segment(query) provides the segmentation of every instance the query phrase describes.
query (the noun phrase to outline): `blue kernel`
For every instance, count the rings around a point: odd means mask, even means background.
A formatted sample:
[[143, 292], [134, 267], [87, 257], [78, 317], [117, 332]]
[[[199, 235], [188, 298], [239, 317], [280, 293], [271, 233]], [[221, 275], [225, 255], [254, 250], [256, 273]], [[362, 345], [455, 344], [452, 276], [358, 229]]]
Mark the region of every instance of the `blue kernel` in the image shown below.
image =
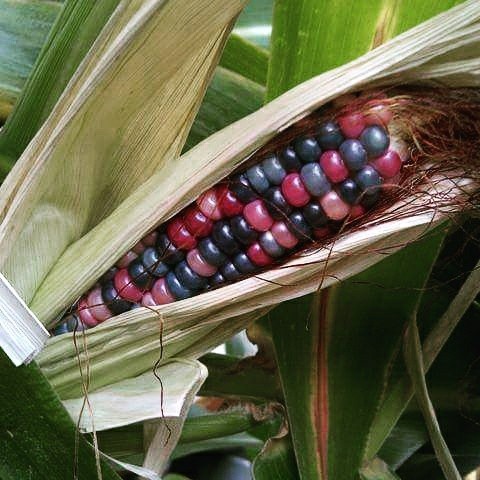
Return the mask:
[[204, 288], [207, 284], [206, 278], [199, 275], [190, 268], [186, 261], [181, 261], [175, 268], [175, 273], [179, 281], [187, 288], [193, 290], [198, 290]]
[[230, 224], [232, 232], [236, 239], [241, 243], [245, 245], [249, 245], [255, 242], [259, 234], [253, 229], [250, 226], [246, 220], [243, 216], [239, 215], [231, 219]]
[[156, 248], [152, 247], [147, 247], [142, 254], [141, 259], [144, 266], [149, 273], [157, 277], [163, 277], [168, 272], [169, 268], [165, 263], [160, 260], [159, 252]]
[[63, 322], [56, 326], [53, 331], [53, 335], [56, 336], [66, 333], [69, 333], [68, 325], [67, 322]]
[[331, 190], [331, 186], [319, 163], [315, 162], [316, 163], [310, 163], [303, 166], [300, 173], [303, 182], [305, 186], [309, 193], [313, 196], [322, 196], [327, 193]]
[[298, 211], [296, 211], [289, 216], [286, 224], [288, 228], [298, 239], [303, 241], [307, 241], [311, 240], [312, 230], [302, 213]]
[[300, 170], [302, 166], [302, 163], [293, 148], [289, 146], [282, 152], [280, 158], [280, 162], [287, 172], [296, 172]]
[[265, 192], [264, 197], [264, 202], [267, 209], [271, 216], [276, 220], [285, 219], [286, 216], [291, 213], [292, 207], [287, 201], [284, 197], [280, 187], [273, 187]]
[[360, 140], [366, 151], [369, 156], [373, 157], [377, 157], [383, 155], [387, 150], [389, 146], [390, 141], [389, 136], [385, 129], [379, 125], [373, 125], [365, 128], [362, 132], [360, 136]]
[[317, 203], [312, 202], [303, 207], [302, 213], [307, 222], [314, 228], [324, 227], [328, 222], [328, 218], [321, 206]]
[[212, 232], [212, 236], [213, 240], [216, 244], [222, 251], [228, 255], [236, 254], [239, 251], [240, 247], [233, 234], [229, 223], [225, 221], [217, 221], [214, 225]]
[[318, 162], [321, 152], [320, 146], [319, 146], [317, 141], [312, 137], [303, 137], [295, 141], [293, 145], [296, 152], [304, 164], [305, 163]]
[[343, 142], [340, 146], [339, 150], [340, 154], [346, 165], [350, 170], [354, 171], [358, 171], [366, 165], [367, 161], [367, 153], [364, 148], [360, 141], [353, 139], [348, 139]]
[[257, 164], [251, 167], [246, 171], [246, 175], [249, 181], [251, 186], [260, 194], [264, 193], [270, 186], [270, 184], [261, 166]]
[[209, 285], [212, 286], [219, 286], [225, 283], [227, 281], [226, 280], [221, 273], [217, 271], [213, 276], [209, 278]]
[[339, 125], [335, 122], [326, 122], [320, 126], [319, 130], [317, 134], [317, 139], [320, 145], [323, 150], [337, 150], [341, 144], [345, 140], [341, 132]]
[[150, 285], [152, 278], [148, 271], [147, 271], [140, 258], [137, 258], [128, 265], [128, 272], [131, 278], [133, 283], [137, 286], [142, 289], [146, 288]]
[[279, 159], [276, 155], [271, 155], [262, 161], [262, 167], [265, 174], [269, 182], [274, 185], [280, 185], [285, 177], [287, 173], [281, 163]]
[[168, 265], [174, 265], [184, 259], [185, 255], [183, 251], [175, 247], [166, 234], [160, 234], [157, 239], [157, 243], [156, 243], [159, 254], [161, 260]]
[[244, 252], [242, 252], [238, 254], [232, 259], [233, 263], [237, 269], [237, 270], [243, 274], [248, 274], [252, 273], [256, 271], [256, 267], [255, 266]]
[[240, 175], [236, 176], [230, 181], [229, 186], [230, 189], [240, 201], [244, 203], [248, 203], [258, 198], [258, 194], [254, 191], [246, 175], [241, 173]]
[[348, 203], [353, 205], [357, 202], [360, 196], [361, 192], [358, 186], [354, 180], [350, 179], [347, 179], [339, 185], [339, 193], [342, 198]]
[[198, 249], [200, 253], [207, 263], [216, 267], [220, 267], [227, 259], [226, 255], [221, 251], [217, 245], [213, 242], [211, 238], [207, 237], [202, 239], [198, 244]]
[[362, 191], [366, 191], [367, 189], [369, 193], [376, 192], [381, 184], [381, 178], [377, 171], [371, 166], [366, 166], [355, 175], [355, 180], [357, 184]]
[[226, 280], [230, 281], [234, 281], [241, 277], [241, 273], [240, 273], [232, 262], [227, 262], [219, 268], [222, 275]]
[[274, 258], [280, 257], [285, 253], [285, 249], [280, 245], [277, 242], [270, 231], [268, 231], [261, 234], [259, 238], [259, 243], [263, 250], [269, 255]]
[[180, 300], [188, 298], [192, 296], [193, 294], [192, 290], [188, 289], [181, 283], [177, 277], [174, 272], [170, 271], [166, 276], [166, 283], [168, 288], [170, 292], [176, 300]]
[[106, 306], [114, 315], [118, 315], [131, 309], [132, 304], [126, 300], [122, 299], [115, 288], [112, 282], [106, 282], [102, 287], [101, 291], [101, 295], [103, 302]]

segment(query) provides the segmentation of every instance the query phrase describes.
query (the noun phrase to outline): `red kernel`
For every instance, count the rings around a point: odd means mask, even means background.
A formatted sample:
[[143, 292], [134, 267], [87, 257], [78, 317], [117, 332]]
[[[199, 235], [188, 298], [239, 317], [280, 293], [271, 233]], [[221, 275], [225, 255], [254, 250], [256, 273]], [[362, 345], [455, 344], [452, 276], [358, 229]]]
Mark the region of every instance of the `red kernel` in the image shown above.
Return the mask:
[[336, 183], [344, 181], [348, 176], [349, 172], [342, 159], [338, 151], [332, 150], [328, 150], [323, 153], [320, 158], [320, 165], [325, 174], [331, 182]]
[[134, 260], [139, 256], [134, 252], [130, 250], [122, 257], [117, 261], [116, 266], [119, 268], [125, 268]]
[[118, 293], [122, 298], [132, 302], [137, 302], [142, 299], [143, 293], [132, 281], [127, 269], [124, 268], [117, 271], [114, 277], [114, 286]]
[[170, 240], [174, 246], [181, 249], [189, 250], [196, 247], [197, 242], [194, 236], [189, 232], [184, 223], [180, 218], [174, 218], [169, 221], [167, 225], [167, 234]]
[[198, 237], [204, 237], [209, 235], [213, 227], [213, 222], [202, 213], [196, 206], [192, 206], [185, 212], [184, 219], [184, 223], [188, 230], [193, 236]]
[[217, 194], [216, 188], [211, 188], [204, 193], [198, 198], [196, 203], [203, 214], [207, 217], [212, 220], [219, 220], [223, 217], [219, 207], [219, 200]]
[[152, 296], [154, 300], [157, 305], [161, 305], [171, 303], [175, 301], [175, 299], [170, 292], [167, 287], [165, 278], [163, 277], [157, 280], [154, 284], [151, 291]]
[[271, 232], [274, 238], [278, 244], [285, 248], [293, 248], [299, 241], [297, 237], [290, 231], [285, 223], [280, 221], [273, 224], [271, 228]]
[[83, 297], [80, 301], [78, 305], [77, 312], [81, 323], [87, 327], [92, 327], [97, 326], [99, 322], [95, 318], [91, 312], [85, 297]]
[[248, 248], [246, 253], [248, 257], [255, 265], [260, 266], [265, 266], [269, 265], [273, 262], [273, 258], [266, 254], [264, 250], [263, 250], [258, 242], [255, 242]]
[[348, 215], [350, 210], [350, 206], [345, 202], [342, 199], [334, 190], [332, 190], [321, 198], [319, 202], [328, 217], [333, 220], [342, 220]]
[[306, 189], [298, 173], [291, 173], [286, 176], [282, 182], [281, 187], [282, 192], [285, 198], [290, 205], [297, 207], [305, 206], [310, 200], [310, 195]]
[[93, 289], [92, 289], [88, 295], [87, 300], [88, 306], [90, 307], [90, 311], [97, 321], [100, 322], [104, 321], [113, 316], [112, 314], [103, 301], [101, 293], [101, 289], [98, 287]]
[[149, 292], [147, 292], [143, 295], [141, 303], [143, 306], [150, 307], [155, 306], [157, 305], [151, 293]]
[[402, 161], [398, 153], [392, 150], [388, 150], [385, 154], [378, 158], [373, 161], [372, 164], [381, 176], [385, 178], [391, 178], [399, 173], [402, 165]]
[[232, 217], [241, 214], [245, 205], [241, 201], [237, 199], [235, 195], [230, 191], [226, 185], [221, 185], [218, 189], [218, 193], [219, 207], [223, 215], [227, 217]]
[[366, 125], [364, 117], [361, 113], [351, 113], [338, 118], [338, 122], [343, 133], [346, 137], [351, 138], [355, 138], [359, 137]]

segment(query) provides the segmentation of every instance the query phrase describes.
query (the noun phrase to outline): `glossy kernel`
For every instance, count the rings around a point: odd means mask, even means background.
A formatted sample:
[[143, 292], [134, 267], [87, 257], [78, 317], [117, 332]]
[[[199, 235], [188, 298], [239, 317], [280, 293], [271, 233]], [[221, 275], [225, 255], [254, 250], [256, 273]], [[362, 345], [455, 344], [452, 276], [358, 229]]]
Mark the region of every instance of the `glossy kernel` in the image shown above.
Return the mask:
[[129, 274], [127, 269], [121, 269], [115, 274], [114, 281], [114, 285], [116, 290], [121, 297], [126, 300], [133, 302], [139, 302], [143, 295], [143, 291], [134, 284], [132, 279]]
[[189, 250], [195, 247], [197, 243], [197, 241], [193, 235], [189, 232], [184, 223], [180, 218], [173, 218], [168, 222], [167, 227], [167, 233], [169, 238], [175, 247], [185, 250]]
[[338, 119], [338, 123], [344, 136], [351, 139], [359, 137], [366, 125], [364, 117], [361, 113], [352, 112], [352, 113], [343, 116]]
[[209, 235], [213, 227], [213, 221], [202, 213], [202, 211], [198, 207], [194, 206], [187, 209], [183, 217], [185, 225], [190, 233], [195, 237], [204, 237]]
[[217, 190], [215, 188], [211, 188], [204, 193], [197, 199], [197, 203], [198, 207], [203, 214], [208, 218], [212, 220], [218, 220], [222, 218], [222, 213], [219, 207], [219, 203], [217, 194]]
[[383, 178], [389, 179], [394, 177], [400, 172], [402, 165], [402, 161], [398, 153], [392, 150], [390, 150], [381, 156], [375, 159], [372, 163], [374, 167]]
[[247, 251], [247, 255], [250, 260], [256, 265], [261, 267], [269, 265], [273, 262], [273, 258], [268, 255], [262, 248], [257, 241], [248, 247]]
[[335, 191], [331, 191], [324, 196], [320, 200], [320, 204], [328, 217], [332, 220], [337, 221], [344, 219], [349, 213], [350, 207]]
[[270, 215], [266, 207], [264, 202], [261, 200], [255, 200], [244, 207], [243, 213], [244, 217], [252, 228], [260, 232], [269, 230], [274, 220]]
[[239, 214], [243, 211], [244, 205], [234, 194], [226, 185], [221, 185], [218, 190], [219, 207], [223, 215], [227, 217], [231, 217], [235, 216]]
[[272, 226], [271, 231], [273, 236], [278, 243], [280, 245], [285, 248], [292, 248], [296, 246], [299, 241], [297, 237], [289, 230], [285, 222], [275, 222]]
[[328, 179], [332, 182], [337, 183], [341, 182], [347, 178], [349, 174], [349, 172], [338, 151], [330, 150], [324, 152], [321, 156], [320, 161], [320, 165]]
[[281, 188], [283, 194], [285, 198], [289, 204], [296, 207], [300, 207], [306, 205], [310, 199], [310, 195], [304, 185], [299, 174], [297, 173], [292, 173], [287, 175], [282, 183]]
[[186, 258], [189, 265], [198, 275], [205, 277], [209, 277], [215, 274], [217, 267], [209, 264], [201, 255], [197, 248], [189, 251]]

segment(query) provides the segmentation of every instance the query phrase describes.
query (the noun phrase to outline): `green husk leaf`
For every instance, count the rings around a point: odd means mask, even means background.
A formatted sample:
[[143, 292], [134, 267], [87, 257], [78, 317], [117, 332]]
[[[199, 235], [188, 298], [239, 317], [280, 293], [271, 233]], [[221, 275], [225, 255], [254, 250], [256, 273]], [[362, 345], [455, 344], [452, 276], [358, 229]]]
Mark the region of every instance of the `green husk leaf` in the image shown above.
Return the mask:
[[14, 0], [0, 0], [0, 7], [0, 42], [2, 46], [0, 53], [0, 125], [10, 113], [17, 98], [40, 52], [42, 46], [55, 19], [60, 11], [60, 5], [53, 2], [41, 2], [37, 0], [24, 1]]
[[[84, 432], [99, 431], [114, 428], [142, 421], [162, 418], [164, 420], [180, 416], [185, 404], [189, 405], [207, 376], [207, 369], [199, 362], [180, 359], [173, 359], [156, 369], [155, 375], [151, 372], [107, 386], [88, 395], [88, 404], [85, 404], [85, 397], [76, 398], [64, 401], [64, 405], [72, 418]], [[85, 358], [79, 361], [87, 362]]]
[[296, 480], [300, 478], [297, 469], [295, 461], [295, 457], [291, 441], [288, 435], [280, 438], [275, 438], [268, 440], [264, 448], [255, 459], [252, 466], [253, 474], [255, 480]]
[[[179, 154], [229, 30], [245, 1], [226, 2], [221, 0], [198, 2], [156, 0], [145, 4], [141, 2], [122, 2], [109, 21], [41, 130], [17, 163], [0, 190], [0, 205], [3, 214], [0, 235], [2, 269], [24, 299], [29, 301], [46, 274], [66, 247], [94, 226], [153, 173], [160, 171]], [[22, 256], [38, 259], [34, 264], [21, 261]]]
[[431, 441], [444, 474], [447, 480], [461, 480], [461, 476], [456, 467], [454, 461], [442, 435], [440, 429], [428, 392], [425, 379], [424, 363], [421, 344], [415, 314], [411, 318], [405, 337], [405, 341], [404, 350], [405, 360], [413, 386], [417, 400], [424, 417]]
[[401, 480], [396, 474], [391, 471], [387, 464], [380, 459], [376, 458], [369, 463], [369, 464], [362, 468], [360, 472], [360, 476], [361, 480]]
[[[62, 480], [74, 478], [74, 471], [77, 467], [77, 479], [82, 480], [90, 480], [97, 477], [97, 468], [94, 450], [82, 437], [78, 437], [78, 452], [75, 454], [75, 439], [78, 434], [75, 427], [56, 394], [35, 364], [15, 368], [4, 354], [0, 351], [0, 370], [2, 378], [2, 387], [0, 391], [0, 413], [2, 434], [0, 436], [0, 477], [5, 480], [20, 480], [34, 478], [40, 480]], [[119, 480], [119, 478], [109, 466], [102, 461], [101, 469], [104, 480]]]

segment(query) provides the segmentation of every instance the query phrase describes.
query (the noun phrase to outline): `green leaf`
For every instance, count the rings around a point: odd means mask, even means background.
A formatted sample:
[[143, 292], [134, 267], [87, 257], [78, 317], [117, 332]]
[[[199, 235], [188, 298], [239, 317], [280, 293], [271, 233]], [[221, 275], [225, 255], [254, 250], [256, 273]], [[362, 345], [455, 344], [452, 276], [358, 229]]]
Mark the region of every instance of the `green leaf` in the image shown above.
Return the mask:
[[234, 32], [246, 39], [260, 46], [267, 48], [270, 43], [270, 37], [271, 31], [273, 6], [274, 0], [251, 0], [247, 5], [240, 16], [235, 26]]
[[189, 134], [184, 150], [188, 150], [207, 137], [226, 126], [256, 110], [262, 106], [265, 91], [262, 86], [238, 74], [224, 68], [218, 67], [209, 86]]
[[188, 478], [182, 475], [176, 474], [169, 474], [164, 477], [164, 480], [189, 480]]
[[366, 466], [362, 468], [360, 472], [360, 476], [362, 480], [400, 480], [399, 477], [392, 472], [387, 464], [380, 459], [376, 458]]
[[220, 65], [232, 71], [236, 72], [249, 79], [262, 85], [266, 85], [268, 67], [269, 55], [267, 51], [253, 44], [236, 34], [232, 34], [227, 41], [223, 54], [220, 61]]
[[263, 450], [256, 458], [253, 463], [253, 475], [255, 480], [296, 480], [300, 478], [298, 472], [295, 461], [295, 456], [290, 439], [287, 435], [286, 437], [270, 439], [266, 444]]
[[[81, 437], [54, 391], [35, 364], [15, 368], [4, 354], [0, 352], [1, 387], [0, 392], [0, 477], [4, 480], [48, 480], [62, 480], [74, 478], [74, 471], [76, 467], [79, 480], [91, 480], [97, 477], [97, 467], [93, 448]], [[101, 469], [104, 480], [120, 479], [105, 462], [101, 461]], [[75, 452], [76, 437], [78, 440], [78, 452]]]
[[60, 11], [61, 7], [58, 3], [35, 0], [0, 0], [0, 105], [0, 125], [10, 112], [25, 82], [55, 19]]
[[[8, 120], [0, 134], [0, 151], [9, 155], [14, 159], [20, 155], [47, 117], [80, 63], [119, 2], [119, 0], [106, 0], [99, 2], [95, 0], [67, 0], [64, 5], [37, 60], [35, 67], [24, 88], [14, 111]], [[36, 2], [35, 9], [40, 4], [48, 4], [48, 2]], [[55, 9], [57, 4], [52, 4]]]
[[231, 356], [211, 353], [201, 358], [201, 362], [208, 368], [209, 375], [201, 389], [201, 394], [208, 396], [223, 396], [247, 399], [265, 399], [272, 400], [281, 398], [282, 394], [279, 379], [276, 372], [272, 368], [262, 367], [262, 364], [257, 365], [257, 361], [255, 357], [243, 359], [239, 359]]
[[417, 400], [424, 417], [430, 437], [432, 443], [443, 472], [447, 480], [461, 480], [461, 477], [455, 465], [454, 461], [441, 432], [428, 392], [425, 379], [424, 363], [421, 344], [416, 319], [416, 312], [414, 312], [411, 319], [406, 333], [404, 350], [405, 360], [412, 382]]

